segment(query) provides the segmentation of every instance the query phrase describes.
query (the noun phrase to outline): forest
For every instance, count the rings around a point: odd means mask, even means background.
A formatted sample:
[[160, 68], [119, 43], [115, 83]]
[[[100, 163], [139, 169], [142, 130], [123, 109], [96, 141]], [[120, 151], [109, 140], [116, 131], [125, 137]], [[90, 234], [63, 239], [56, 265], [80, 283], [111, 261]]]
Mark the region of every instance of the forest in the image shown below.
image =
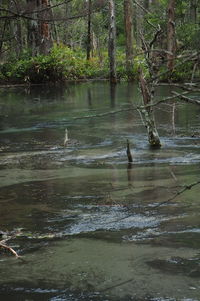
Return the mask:
[[0, 0], [0, 276], [0, 300], [9, 301], [199, 301], [200, 291], [200, 182], [199, 176], [200, 148], [200, 1], [196, 0]]
[[149, 73], [149, 67], [145, 57], [147, 53], [147, 44], [151, 49], [151, 61], [152, 67], [162, 81], [181, 81], [199, 76], [199, 33], [200, 5], [197, 0], [172, 1], [166, 0], [117, 0], [113, 1], [99, 0], [25, 0], [1, 1], [0, 8], [0, 83], [23, 83], [32, 84], [48, 82], [55, 82], [69, 80], [77, 80], [92, 79], [131, 80], [138, 79], [138, 70], [141, 66], [145, 73]]

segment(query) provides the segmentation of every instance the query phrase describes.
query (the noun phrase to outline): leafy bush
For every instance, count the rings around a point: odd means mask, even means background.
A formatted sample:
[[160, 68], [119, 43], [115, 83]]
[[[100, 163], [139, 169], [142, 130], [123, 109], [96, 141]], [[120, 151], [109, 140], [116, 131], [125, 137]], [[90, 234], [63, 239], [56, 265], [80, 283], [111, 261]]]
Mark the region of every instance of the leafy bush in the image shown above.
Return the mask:
[[79, 50], [76, 52], [65, 46], [60, 45], [53, 47], [49, 55], [39, 55], [35, 57], [30, 57], [27, 59], [22, 59], [9, 63], [3, 64], [0, 68], [0, 72], [5, 80], [9, 80], [11, 82], [24, 82], [37, 83], [54, 82], [68, 80], [75, 80], [80, 79], [91, 78], [96, 77], [104, 74], [100, 71], [101, 67], [98, 58], [93, 58], [88, 61], [85, 58], [85, 54]]
[[[63, 45], [53, 47], [49, 55], [39, 55], [35, 57], [31, 57], [26, 54], [18, 60], [11, 60], [8, 62], [0, 65], [0, 82], [13, 83], [32, 83], [36, 84], [50, 82], [58, 82], [68, 80], [73, 80], [97, 78], [109, 78], [109, 60], [107, 51], [101, 51], [102, 60], [98, 56], [92, 57], [88, 62], [85, 57], [85, 53], [81, 49], [73, 50]], [[149, 73], [148, 68], [143, 54], [134, 57], [133, 69], [128, 74], [126, 68], [126, 57], [123, 49], [119, 48], [116, 53], [117, 69], [117, 78], [121, 80], [138, 79], [138, 69], [142, 68], [145, 75], [148, 79]], [[181, 63], [181, 58], [175, 62], [177, 66], [170, 76], [171, 80], [178, 81], [190, 78], [193, 68], [194, 62], [189, 61]], [[161, 79], [163, 81], [167, 81], [169, 77], [167, 70], [166, 63], [160, 67]]]

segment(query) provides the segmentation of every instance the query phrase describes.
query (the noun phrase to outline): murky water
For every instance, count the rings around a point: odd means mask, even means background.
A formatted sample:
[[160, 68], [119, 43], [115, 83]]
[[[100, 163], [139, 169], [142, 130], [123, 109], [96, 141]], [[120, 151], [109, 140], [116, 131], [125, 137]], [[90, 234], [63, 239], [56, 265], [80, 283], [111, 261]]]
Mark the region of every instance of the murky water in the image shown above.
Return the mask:
[[[200, 184], [178, 195], [184, 187], [199, 180], [200, 150], [200, 107], [183, 104], [169, 104], [163, 105], [156, 109], [156, 119], [163, 146], [160, 150], [153, 150], [149, 148], [143, 123], [138, 112], [130, 109], [141, 102], [138, 86], [130, 84], [121, 84], [111, 88], [107, 82], [95, 83], [69, 84], [61, 87], [33, 87], [29, 89], [15, 88], [0, 91], [0, 230], [5, 232], [4, 237], [14, 230], [13, 238], [8, 243], [22, 256], [19, 260], [8, 254], [0, 253], [0, 300], [49, 300], [53, 301], [70, 300], [110, 300], [195, 301], [200, 300], [200, 233], [199, 202]], [[126, 148], [126, 139], [130, 140], [134, 163], [127, 167]], [[70, 144], [64, 149], [63, 144], [66, 127], [69, 131]], [[157, 90], [157, 97], [169, 94], [169, 88]], [[117, 114], [106, 114], [120, 110]]]

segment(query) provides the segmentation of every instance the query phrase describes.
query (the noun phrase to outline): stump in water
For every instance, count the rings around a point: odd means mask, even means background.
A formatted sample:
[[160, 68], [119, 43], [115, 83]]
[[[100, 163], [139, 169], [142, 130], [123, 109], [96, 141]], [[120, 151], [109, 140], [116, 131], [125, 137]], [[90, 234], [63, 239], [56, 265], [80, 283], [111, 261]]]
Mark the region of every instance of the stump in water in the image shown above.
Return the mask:
[[153, 112], [149, 112], [148, 110], [144, 108], [142, 111], [141, 109], [141, 111], [145, 125], [146, 129], [147, 129], [148, 139], [149, 143], [151, 147], [155, 147], [160, 148], [161, 146], [161, 144], [158, 132], [156, 126], [154, 118]]
[[133, 162], [133, 161], [130, 148], [129, 140], [127, 138], [127, 151], [126, 149], [128, 161], [129, 163]]

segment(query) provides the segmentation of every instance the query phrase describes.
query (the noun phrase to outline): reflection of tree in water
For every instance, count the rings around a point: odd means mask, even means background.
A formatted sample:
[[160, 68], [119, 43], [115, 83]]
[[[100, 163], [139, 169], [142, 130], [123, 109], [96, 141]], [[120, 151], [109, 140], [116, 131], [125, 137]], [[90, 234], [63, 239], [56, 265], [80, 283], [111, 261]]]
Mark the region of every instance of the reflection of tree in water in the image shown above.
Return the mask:
[[114, 108], [116, 104], [116, 86], [118, 85], [111, 83], [110, 86], [110, 99], [111, 103], [110, 104], [111, 108]]
[[91, 89], [89, 86], [87, 90], [87, 94], [88, 108], [91, 109], [92, 107], [92, 96]]
[[64, 98], [63, 98], [65, 94], [67, 94], [69, 98], [73, 92], [73, 86], [71, 87], [63, 85], [59, 84], [61, 85], [56, 86], [52, 85], [44, 86], [42, 86], [42, 89], [40, 86], [34, 87], [34, 86], [29, 88], [29, 92], [28, 90], [27, 93], [29, 96], [31, 100], [40, 101], [49, 101], [47, 102], [56, 101], [63, 101]]

